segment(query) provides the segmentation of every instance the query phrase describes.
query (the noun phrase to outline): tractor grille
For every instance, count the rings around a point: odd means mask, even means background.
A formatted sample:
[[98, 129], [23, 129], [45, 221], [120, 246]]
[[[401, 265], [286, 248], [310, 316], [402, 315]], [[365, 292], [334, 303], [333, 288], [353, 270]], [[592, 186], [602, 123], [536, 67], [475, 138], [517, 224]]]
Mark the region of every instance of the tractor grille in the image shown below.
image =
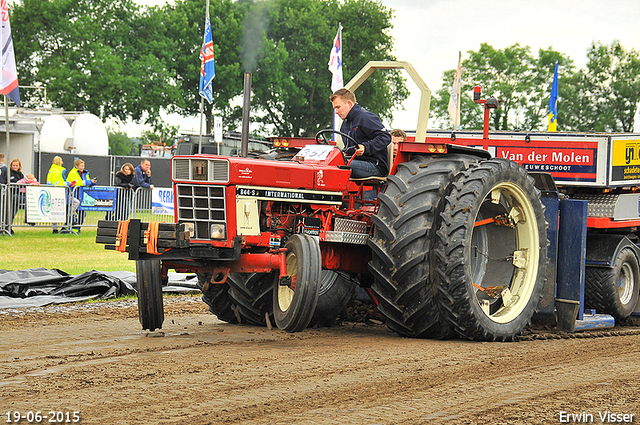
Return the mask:
[[175, 158], [173, 161], [173, 179], [176, 181], [204, 181], [216, 183], [227, 183], [229, 180], [229, 161], [222, 159], [190, 158]]
[[191, 239], [211, 239], [211, 224], [218, 224], [227, 224], [225, 196], [225, 186], [199, 185], [176, 184], [177, 202], [178, 222], [183, 223], [194, 223], [195, 236]]

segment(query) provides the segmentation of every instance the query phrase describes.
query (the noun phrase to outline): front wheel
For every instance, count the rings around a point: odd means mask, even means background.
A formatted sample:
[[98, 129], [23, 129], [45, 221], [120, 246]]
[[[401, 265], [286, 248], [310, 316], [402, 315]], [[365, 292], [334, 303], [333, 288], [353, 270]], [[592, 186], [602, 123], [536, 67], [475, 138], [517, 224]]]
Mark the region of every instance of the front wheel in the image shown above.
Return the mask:
[[590, 308], [595, 308], [597, 312], [611, 314], [617, 320], [622, 320], [631, 315], [638, 301], [639, 294], [640, 268], [634, 252], [629, 248], [623, 248], [617, 255], [614, 262], [613, 268], [587, 267], [585, 275], [585, 305]]
[[162, 328], [164, 317], [162, 286], [160, 260], [150, 259], [152, 260], [136, 260], [137, 294], [138, 304], [139, 320], [143, 329], [147, 329], [151, 331]]
[[283, 279], [276, 280], [273, 291], [273, 308], [276, 325], [287, 332], [297, 332], [306, 328], [314, 315], [319, 293], [321, 273], [321, 254], [318, 242], [306, 234], [295, 234], [290, 237], [285, 246], [287, 250], [286, 259], [287, 276]]
[[445, 205], [436, 245], [440, 307], [448, 323], [457, 334], [475, 340], [505, 341], [512, 340], [528, 325], [540, 299], [544, 282], [547, 262], [547, 227], [539, 192], [524, 169], [514, 162], [500, 159], [492, 159], [470, 167], [456, 183]]

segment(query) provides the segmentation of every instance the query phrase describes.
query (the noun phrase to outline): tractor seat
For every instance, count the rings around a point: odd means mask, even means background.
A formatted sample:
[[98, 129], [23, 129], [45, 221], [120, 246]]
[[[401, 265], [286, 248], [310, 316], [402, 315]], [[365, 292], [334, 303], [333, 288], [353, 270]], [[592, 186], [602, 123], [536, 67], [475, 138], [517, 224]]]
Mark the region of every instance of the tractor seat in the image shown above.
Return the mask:
[[[383, 185], [387, 180], [387, 176], [369, 176], [371, 177], [359, 178], [350, 178], [350, 180], [358, 184], [377, 185]], [[387, 148], [388, 154], [388, 165], [390, 170], [393, 164], [394, 157], [393, 156], [393, 143], [389, 143]]]

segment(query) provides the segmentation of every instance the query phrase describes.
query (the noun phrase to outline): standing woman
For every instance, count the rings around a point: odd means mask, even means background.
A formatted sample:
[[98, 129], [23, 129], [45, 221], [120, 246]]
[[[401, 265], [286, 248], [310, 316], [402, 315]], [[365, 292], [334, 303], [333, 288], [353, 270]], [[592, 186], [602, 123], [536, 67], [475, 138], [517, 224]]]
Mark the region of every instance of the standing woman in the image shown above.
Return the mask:
[[[129, 215], [130, 203], [132, 193], [134, 173], [134, 166], [130, 163], [125, 163], [115, 175], [115, 185], [118, 189], [117, 190], [116, 204], [115, 209], [116, 213], [115, 215], [117, 220], [127, 220]], [[112, 220], [114, 215], [113, 212], [108, 212], [105, 217], [106, 220]]]
[[[59, 156], [55, 156], [52, 161], [52, 164], [47, 175], [47, 184], [57, 186], [65, 186], [69, 187], [71, 185], [66, 180], [67, 170], [63, 166], [63, 159]], [[67, 204], [72, 203], [71, 210], [71, 214], [73, 215], [79, 206], [80, 202], [72, 196], [67, 196]], [[53, 233], [58, 233], [58, 229], [56, 223], [52, 223]]]

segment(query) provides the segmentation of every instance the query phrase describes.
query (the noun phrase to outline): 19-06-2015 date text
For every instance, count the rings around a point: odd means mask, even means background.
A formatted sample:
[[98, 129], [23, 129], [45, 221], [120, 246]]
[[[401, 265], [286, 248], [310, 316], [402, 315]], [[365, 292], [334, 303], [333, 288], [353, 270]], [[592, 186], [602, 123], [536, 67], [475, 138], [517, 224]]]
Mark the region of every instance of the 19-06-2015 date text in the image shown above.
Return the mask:
[[72, 423], [76, 423], [80, 422], [80, 411], [29, 411], [25, 412], [15, 411], [6, 411], [6, 419], [5, 423]]

